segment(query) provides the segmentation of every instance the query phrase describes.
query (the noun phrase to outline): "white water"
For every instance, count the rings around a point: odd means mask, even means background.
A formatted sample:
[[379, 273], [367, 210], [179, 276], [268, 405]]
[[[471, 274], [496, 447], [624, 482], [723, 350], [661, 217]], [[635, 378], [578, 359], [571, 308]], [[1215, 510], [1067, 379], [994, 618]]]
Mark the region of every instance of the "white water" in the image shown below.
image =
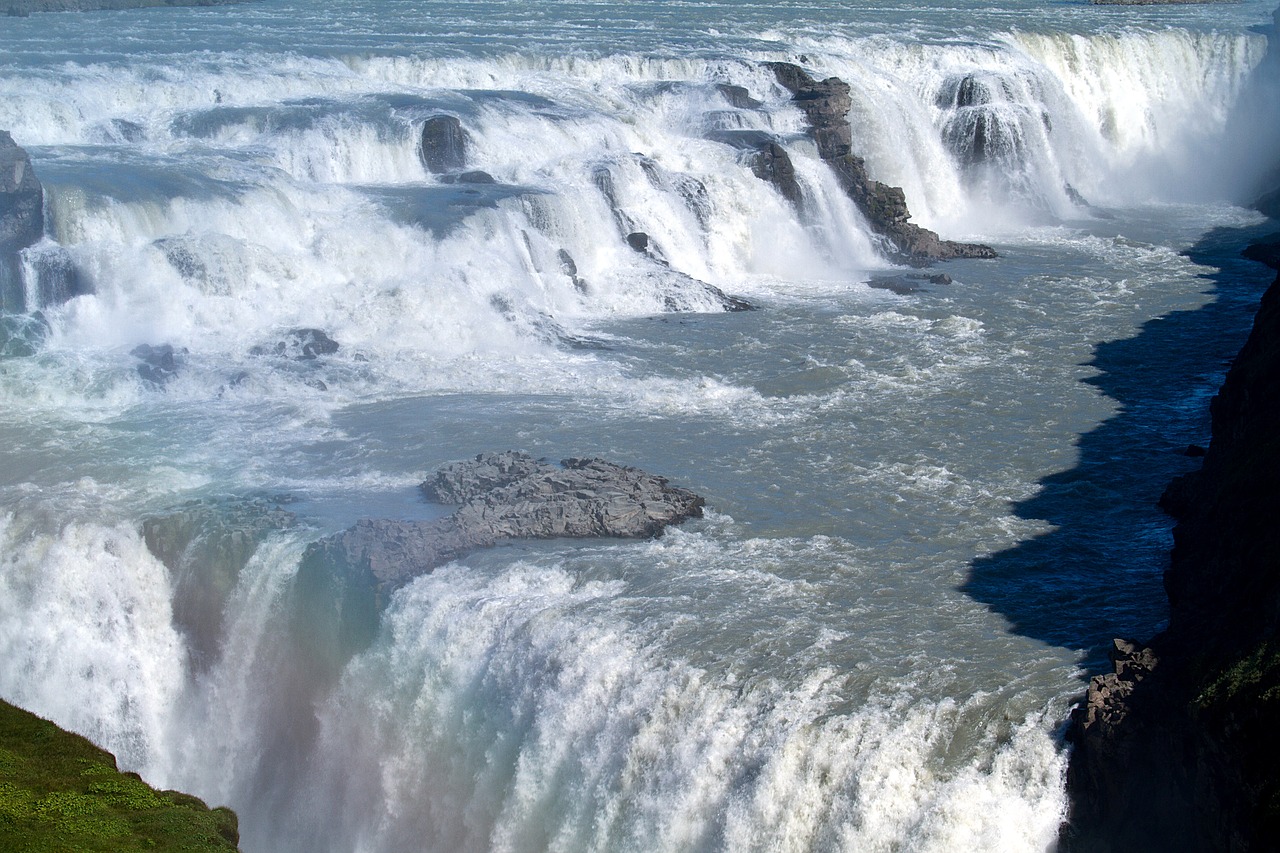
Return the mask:
[[[1237, 104], [1261, 122], [1266, 9], [1244, 2], [1214, 31], [1191, 10], [1062, 10], [1065, 24], [976, 6], [962, 29], [949, 11], [830, 8], [797, 11], [658, 5], [651, 21], [584, 21], [581, 6], [508, 21], [496, 7], [374, 11], [352, 2], [341, 28], [317, 11], [270, 2], [239, 7], [21, 19], [1, 35], [0, 125], [30, 150], [48, 191], [48, 253], [61, 246], [94, 292], [40, 308], [50, 328], [36, 356], [0, 360], [0, 694], [92, 737], [150, 779], [238, 809], [246, 850], [1046, 850], [1065, 811], [1058, 729], [1092, 650], [1112, 635], [1152, 630], [1168, 527], [1141, 494], [1108, 498], [1124, 523], [1062, 556], [1066, 589], [1121, 588], [1134, 596], [1098, 607], [1099, 626], [1061, 628], [1071, 605], [1029, 618], [966, 589], [983, 563], [1050, 536], [1065, 521], [1016, 509], [1085, 457], [1076, 442], [1115, 415], [1136, 412], [1152, 459], [1139, 466], [1155, 485], [1184, 468], [1174, 449], [1201, 438], [1205, 399], [1247, 311], [1147, 408], [1083, 384], [1096, 343], [1132, 337], [1148, 319], [1205, 305], [1205, 267], [1178, 253], [1212, 226], [1247, 227], [1258, 168]], [[508, 446], [554, 457], [592, 453], [648, 468], [709, 497], [711, 516], [650, 543], [544, 543], [472, 555], [397, 592], [373, 646], [332, 672], [311, 669], [287, 631], [292, 579], [305, 544], [362, 516], [423, 514], [412, 488], [438, 462]], [[915, 220], [951, 237], [995, 242], [1003, 259], [948, 265], [957, 283], [903, 296], [864, 286], [873, 275], [900, 275], [804, 138], [802, 117], [758, 61], [804, 57], [807, 68], [851, 83], [855, 148], [878, 179], [904, 187]], [[140, 521], [189, 501], [262, 492], [292, 493], [301, 527], [269, 535], [225, 593], [219, 646], [207, 661], [174, 618], [177, 581], [143, 543]], [[446, 185], [423, 169], [416, 136], [424, 118], [456, 114], [470, 137], [467, 168], [488, 171], [494, 185]], [[786, 143], [809, 204], [797, 213], [715, 131], [767, 131]], [[342, 348], [312, 363], [249, 353], [299, 327], [323, 328]], [[178, 376], [159, 389], [143, 380], [131, 350], [142, 343], [180, 347]], [[762, 107], [732, 108], [717, 83], [744, 85]], [[762, 307], [728, 315], [703, 282]], [[647, 232], [662, 262], [628, 248], [628, 232]], [[977, 100], [955, 106], [968, 77]], [[973, 158], [976, 126], [989, 144]]]

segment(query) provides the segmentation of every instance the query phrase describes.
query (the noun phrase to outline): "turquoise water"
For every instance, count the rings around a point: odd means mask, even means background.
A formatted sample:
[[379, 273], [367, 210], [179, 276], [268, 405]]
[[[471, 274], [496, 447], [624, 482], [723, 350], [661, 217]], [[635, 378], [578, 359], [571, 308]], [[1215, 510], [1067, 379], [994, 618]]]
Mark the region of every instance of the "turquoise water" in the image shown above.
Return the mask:
[[[1266, 4], [1101, 8], [1081, 4], [267, 3], [11, 19], [0, 32], [0, 124], [28, 149], [47, 190], [47, 239], [24, 254], [26, 306], [48, 325], [33, 354], [0, 363], [0, 694], [91, 736], [152, 782], [237, 808], [246, 850], [1046, 850], [1064, 813], [1062, 723], [1112, 635], [1149, 635], [1160, 622], [1169, 523], [1153, 506], [1166, 480], [1194, 465], [1180, 451], [1207, 440], [1207, 405], [1267, 277], [1235, 254], [1263, 220], [1244, 206], [1262, 186], [1276, 126]], [[430, 517], [415, 485], [440, 463], [506, 447], [554, 458], [594, 454], [659, 473], [706, 496], [709, 515], [651, 542], [539, 542], [473, 554], [417, 580], [392, 598], [373, 646], [318, 670], [291, 627], [292, 583], [305, 545], [362, 517]], [[855, 148], [877, 178], [903, 187], [915, 219], [948, 237], [992, 243], [1001, 259], [946, 263], [954, 282], [900, 294], [868, 284], [901, 275], [805, 138], [802, 118], [760, 61], [787, 60], [850, 82]], [[266, 493], [297, 514], [297, 526], [269, 533], [242, 568], [214, 536], [170, 569], [146, 548], [142, 522], [196, 500], [231, 518], [237, 500]], [[466, 168], [488, 172], [494, 184], [446, 184], [418, 156], [424, 120], [454, 115], [468, 134]], [[807, 204], [801, 213], [757, 177], [724, 132], [768, 133], [790, 151]], [[293, 328], [323, 328], [341, 349], [311, 361], [270, 355]], [[177, 347], [176, 377], [159, 385], [139, 374], [138, 344]], [[38, 279], [69, 263], [92, 293], [41, 303]], [[705, 283], [759, 307], [727, 314]], [[718, 85], [744, 86], [761, 106], [734, 106]], [[662, 262], [627, 247], [631, 231], [646, 232]], [[954, 91], [967, 78], [984, 96], [957, 108]], [[990, 143], [968, 159], [978, 123]]]

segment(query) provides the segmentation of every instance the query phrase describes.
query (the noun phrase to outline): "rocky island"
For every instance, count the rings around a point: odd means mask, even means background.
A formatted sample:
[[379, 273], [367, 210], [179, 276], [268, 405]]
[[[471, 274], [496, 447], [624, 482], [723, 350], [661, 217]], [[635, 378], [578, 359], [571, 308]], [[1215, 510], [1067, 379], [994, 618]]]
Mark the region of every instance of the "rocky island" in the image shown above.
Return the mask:
[[445, 465], [420, 486], [424, 496], [433, 502], [459, 505], [456, 511], [444, 518], [426, 521], [362, 520], [350, 529], [312, 544], [304, 556], [302, 573], [325, 573], [345, 587], [354, 585], [376, 599], [379, 607], [389, 594], [412, 579], [472, 551], [521, 539], [582, 538], [641, 538], [659, 535], [665, 527], [701, 516], [705, 500], [687, 489], [671, 486], [665, 478], [595, 458], [569, 458], [556, 465], [519, 452], [481, 453], [473, 459]]

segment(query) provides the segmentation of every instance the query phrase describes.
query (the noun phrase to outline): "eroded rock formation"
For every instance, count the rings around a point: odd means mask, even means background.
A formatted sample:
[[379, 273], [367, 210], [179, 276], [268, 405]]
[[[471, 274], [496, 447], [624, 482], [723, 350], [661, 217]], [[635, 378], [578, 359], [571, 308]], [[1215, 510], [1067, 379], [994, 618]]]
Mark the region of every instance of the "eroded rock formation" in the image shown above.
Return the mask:
[[809, 123], [809, 134], [816, 144], [821, 158], [831, 168], [845, 192], [856, 204], [874, 231], [886, 239], [896, 252], [906, 260], [924, 261], [960, 258], [995, 258], [997, 253], [989, 246], [943, 240], [934, 232], [910, 222], [910, 215], [902, 188], [888, 186], [870, 177], [864, 159], [852, 154], [852, 131], [847, 117], [852, 104], [849, 85], [835, 76], [818, 82], [793, 63], [765, 63], [783, 87], [792, 93], [794, 103], [804, 112]]

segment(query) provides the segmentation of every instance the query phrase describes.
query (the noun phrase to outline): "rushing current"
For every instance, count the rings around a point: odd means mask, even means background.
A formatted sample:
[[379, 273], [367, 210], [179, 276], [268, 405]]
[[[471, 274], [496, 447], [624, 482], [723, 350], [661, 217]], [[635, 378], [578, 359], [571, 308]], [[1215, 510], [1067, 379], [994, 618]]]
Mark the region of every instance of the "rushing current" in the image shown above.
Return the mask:
[[[1192, 467], [1182, 449], [1208, 440], [1207, 403], [1246, 330], [1265, 276], [1236, 253], [1263, 218], [1246, 207], [1267, 184], [1278, 102], [1269, 3], [1124, 8], [1024, 0], [579, 2], [260, 0], [229, 6], [30, 16], [0, 21], [0, 125], [28, 150], [46, 190], [46, 239], [23, 252], [21, 281], [11, 285], [0, 369], [0, 695], [89, 736], [147, 779], [238, 810], [244, 851], [1038, 851], [1052, 848], [1066, 810], [1062, 725], [1111, 636], [1149, 636], [1159, 625], [1170, 523], [1154, 505], [1167, 479]], [[429, 517], [415, 485], [440, 463], [511, 447], [553, 459], [595, 455], [664, 475], [708, 498], [707, 515], [650, 541], [544, 541], [477, 552], [419, 578], [392, 596], [370, 646], [318, 666], [290, 634], [293, 581], [307, 544], [365, 518]], [[854, 148], [875, 178], [903, 188], [915, 221], [950, 238], [991, 243], [1002, 257], [944, 263], [950, 285], [908, 278], [833, 179], [765, 61], [788, 61], [851, 85]], [[451, 183], [423, 165], [421, 127], [437, 115], [456, 116], [466, 135], [466, 165], [493, 182]], [[725, 138], [765, 133], [789, 150], [806, 203], [794, 207]], [[201, 506], [204, 533], [167, 565], [145, 539], [144, 523]], [[308, 359], [295, 348], [297, 329], [321, 329], [340, 349]], [[138, 346], [174, 347], [172, 371], [143, 363]], [[273, 500], [297, 523], [252, 527]], [[757, 307], [729, 313], [707, 284]], [[650, 235], [647, 255], [627, 244], [631, 232]], [[244, 519], [260, 536], [223, 535]]]

